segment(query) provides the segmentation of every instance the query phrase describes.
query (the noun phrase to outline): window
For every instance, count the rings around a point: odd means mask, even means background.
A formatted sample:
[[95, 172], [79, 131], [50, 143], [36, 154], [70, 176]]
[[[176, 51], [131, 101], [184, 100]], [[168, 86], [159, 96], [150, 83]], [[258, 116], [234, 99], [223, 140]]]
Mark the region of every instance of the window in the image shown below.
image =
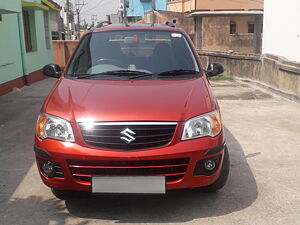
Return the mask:
[[29, 12], [27, 11], [23, 11], [23, 24], [24, 28], [25, 44], [26, 52], [30, 52], [33, 51], [32, 43], [31, 38], [30, 21], [29, 16]]
[[230, 34], [235, 34], [236, 32], [236, 30], [237, 26], [235, 22], [230, 22]]
[[25, 44], [26, 52], [29, 52], [36, 51], [37, 47], [36, 37], [35, 24], [34, 11], [31, 11], [23, 10], [23, 22], [24, 32]]
[[[159, 73], [174, 70], [190, 70], [200, 72], [194, 55], [185, 37], [179, 32], [138, 30], [130, 31], [124, 31], [109, 31], [89, 34], [81, 41], [71, 60], [70, 65], [67, 71], [68, 75], [78, 76], [88, 74], [100, 74], [98, 78], [105, 77], [111, 79], [124, 79], [125, 76], [120, 76], [117, 71], [124, 70], [131, 70], [143, 73]], [[110, 72], [115, 70], [115, 74]], [[192, 72], [191, 76], [195, 76]]]
[[254, 26], [255, 28], [254, 24], [255, 23], [248, 23], [248, 33], [254, 33]]
[[45, 37], [46, 49], [50, 49], [51, 48], [50, 39], [49, 23], [49, 13], [45, 11], [44, 12], [44, 21]]

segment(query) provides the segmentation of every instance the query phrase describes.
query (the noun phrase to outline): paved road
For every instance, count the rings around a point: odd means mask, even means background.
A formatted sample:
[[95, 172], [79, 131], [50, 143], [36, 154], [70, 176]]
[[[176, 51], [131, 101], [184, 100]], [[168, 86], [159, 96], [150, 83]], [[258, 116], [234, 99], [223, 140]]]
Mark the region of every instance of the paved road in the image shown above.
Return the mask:
[[49, 79], [0, 98], [0, 224], [24, 224], [51, 225], [74, 224], [78, 225], [123, 223], [132, 224], [204, 224], [253, 225], [300, 224], [300, 105], [249, 85], [226, 81], [214, 83], [215, 94], [219, 97], [226, 130], [227, 142], [230, 150], [231, 162], [231, 172], [228, 183], [218, 194], [206, 194], [193, 190], [174, 191], [166, 195], [158, 196], [98, 196], [91, 198], [84, 196], [64, 201], [54, 198], [48, 188], [44, 186], [39, 177], [34, 161], [34, 155], [32, 149], [35, 120], [41, 104], [55, 80]]

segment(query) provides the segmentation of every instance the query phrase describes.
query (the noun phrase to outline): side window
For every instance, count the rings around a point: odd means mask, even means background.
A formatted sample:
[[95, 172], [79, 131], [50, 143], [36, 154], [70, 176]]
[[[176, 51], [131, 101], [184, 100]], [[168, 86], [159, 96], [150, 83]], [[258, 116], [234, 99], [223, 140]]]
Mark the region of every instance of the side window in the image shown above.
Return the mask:
[[50, 39], [49, 23], [49, 13], [45, 11], [44, 12], [44, 21], [45, 37], [46, 49], [50, 49], [51, 48]]
[[237, 31], [237, 26], [235, 22], [230, 22], [230, 34], [235, 34]]
[[254, 23], [248, 23], [248, 33], [254, 33]]
[[30, 52], [35, 51], [37, 50], [36, 33], [35, 26], [35, 22], [34, 11], [32, 12], [25, 10], [24, 9], [22, 13], [23, 15], [23, 22], [24, 32], [25, 44], [26, 52]]

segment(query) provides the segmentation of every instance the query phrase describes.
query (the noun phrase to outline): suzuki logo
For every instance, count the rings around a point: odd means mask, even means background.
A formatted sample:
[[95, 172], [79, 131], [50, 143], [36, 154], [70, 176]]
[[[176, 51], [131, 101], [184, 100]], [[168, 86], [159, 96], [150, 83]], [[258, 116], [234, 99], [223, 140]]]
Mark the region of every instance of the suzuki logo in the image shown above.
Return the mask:
[[121, 132], [119, 133], [123, 135], [123, 137], [120, 137], [120, 139], [127, 143], [128, 144], [129, 144], [136, 139], [136, 138], [131, 135], [133, 135], [137, 134], [128, 128], [127, 128]]

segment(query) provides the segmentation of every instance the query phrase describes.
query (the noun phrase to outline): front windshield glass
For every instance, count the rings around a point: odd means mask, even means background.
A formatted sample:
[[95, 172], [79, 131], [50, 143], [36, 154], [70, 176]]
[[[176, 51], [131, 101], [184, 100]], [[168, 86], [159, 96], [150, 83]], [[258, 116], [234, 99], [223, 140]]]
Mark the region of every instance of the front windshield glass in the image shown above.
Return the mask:
[[184, 35], [179, 32], [161, 31], [146, 31], [130, 30], [128, 31], [109, 31], [92, 33], [84, 37], [74, 55], [67, 70], [67, 76], [78, 77], [87, 77], [96, 79], [100, 79], [104, 76], [115, 77], [128, 74], [132, 75], [147, 74], [158, 74], [172, 71], [176, 71], [179, 76], [183, 74], [195, 76], [200, 71], [194, 55]]

